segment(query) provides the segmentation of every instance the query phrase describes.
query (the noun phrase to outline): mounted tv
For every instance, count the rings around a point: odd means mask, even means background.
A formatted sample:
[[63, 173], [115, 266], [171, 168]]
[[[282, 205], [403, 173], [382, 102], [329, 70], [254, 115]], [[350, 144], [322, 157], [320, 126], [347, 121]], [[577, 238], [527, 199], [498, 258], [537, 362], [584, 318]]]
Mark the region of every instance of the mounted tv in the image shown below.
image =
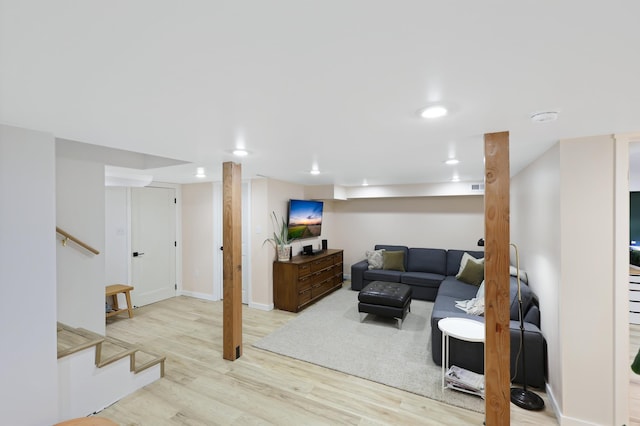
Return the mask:
[[289, 203], [288, 228], [288, 232], [289, 238], [302, 239], [317, 237], [321, 236], [321, 230], [323, 211], [323, 201], [299, 200], [291, 199]]

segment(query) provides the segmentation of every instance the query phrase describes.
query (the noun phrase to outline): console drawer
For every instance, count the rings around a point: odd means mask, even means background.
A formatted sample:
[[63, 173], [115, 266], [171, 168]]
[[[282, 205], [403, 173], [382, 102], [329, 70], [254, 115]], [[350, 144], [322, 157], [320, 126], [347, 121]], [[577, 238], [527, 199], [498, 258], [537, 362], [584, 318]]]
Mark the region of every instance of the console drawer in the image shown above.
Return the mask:
[[311, 263], [311, 272], [316, 272], [331, 266], [333, 265], [333, 256], [329, 256], [331, 257], [326, 257], [314, 260]]

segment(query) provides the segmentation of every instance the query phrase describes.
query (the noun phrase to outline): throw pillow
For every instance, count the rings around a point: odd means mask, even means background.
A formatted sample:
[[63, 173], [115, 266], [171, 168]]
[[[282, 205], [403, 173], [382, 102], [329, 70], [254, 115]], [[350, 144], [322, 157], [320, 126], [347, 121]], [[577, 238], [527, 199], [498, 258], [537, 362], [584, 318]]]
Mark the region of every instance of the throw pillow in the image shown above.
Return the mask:
[[404, 266], [404, 251], [383, 251], [383, 269], [388, 270], [396, 270], [404, 272], [405, 271]]
[[381, 250], [366, 251], [366, 258], [368, 262], [368, 269], [382, 269], [383, 265], [383, 255], [384, 249], [379, 249]]
[[455, 277], [462, 282], [479, 286], [484, 279], [484, 263], [477, 263], [469, 260], [466, 264], [462, 272]]
[[[525, 271], [521, 270], [520, 271], [520, 278], [521, 282], [527, 283], [528, 281], [527, 275]], [[517, 277], [518, 275], [518, 269], [514, 266], [510, 266], [510, 275], [514, 277]]]
[[458, 276], [462, 272], [468, 261], [476, 262], [477, 263], [483, 263], [485, 258], [477, 259], [469, 254], [469, 253], [465, 252], [461, 258], [460, 267], [458, 272]]

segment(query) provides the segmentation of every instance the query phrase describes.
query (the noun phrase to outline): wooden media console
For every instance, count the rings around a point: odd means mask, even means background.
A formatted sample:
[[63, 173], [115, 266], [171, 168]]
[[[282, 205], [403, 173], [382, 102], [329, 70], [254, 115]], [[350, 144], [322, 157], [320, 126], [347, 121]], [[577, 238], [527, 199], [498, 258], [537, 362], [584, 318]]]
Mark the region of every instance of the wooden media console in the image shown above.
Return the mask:
[[333, 249], [327, 249], [321, 253], [310, 255], [300, 255], [292, 257], [290, 261], [274, 261], [273, 268], [274, 303], [275, 308], [292, 312], [297, 312], [342, 286], [343, 280], [343, 250]]

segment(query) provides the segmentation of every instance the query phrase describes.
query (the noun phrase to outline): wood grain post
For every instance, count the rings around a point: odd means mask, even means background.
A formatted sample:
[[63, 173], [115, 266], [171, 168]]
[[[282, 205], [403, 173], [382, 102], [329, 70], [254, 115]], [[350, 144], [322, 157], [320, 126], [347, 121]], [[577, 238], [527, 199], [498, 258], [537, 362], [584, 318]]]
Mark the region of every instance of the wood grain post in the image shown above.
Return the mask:
[[484, 197], [485, 215], [485, 397], [486, 426], [510, 425], [510, 315], [509, 297], [510, 289], [509, 277], [510, 241], [509, 211], [510, 197], [509, 145], [509, 132], [485, 133], [485, 193]]
[[232, 361], [242, 356], [242, 291], [241, 208], [241, 165], [226, 161], [223, 165], [223, 358]]

